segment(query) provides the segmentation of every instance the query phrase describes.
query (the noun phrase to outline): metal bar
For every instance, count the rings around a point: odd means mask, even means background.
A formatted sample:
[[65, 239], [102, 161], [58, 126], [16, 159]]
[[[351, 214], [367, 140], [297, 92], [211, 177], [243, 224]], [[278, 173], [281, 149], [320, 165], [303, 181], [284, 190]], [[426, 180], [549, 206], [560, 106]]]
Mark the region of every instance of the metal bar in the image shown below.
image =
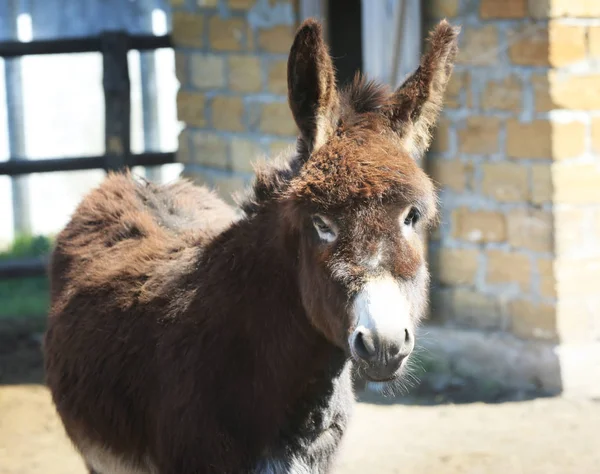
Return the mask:
[[129, 49], [132, 50], [146, 51], [173, 47], [170, 35], [162, 35], [158, 36], [148, 35], [129, 35]]
[[[0, 162], [0, 175], [16, 176], [35, 173], [39, 173], [101, 169], [107, 170], [105, 165], [106, 161], [106, 155], [99, 156], [62, 158], [27, 160], [12, 160]], [[175, 163], [175, 152], [147, 152], [149, 153], [134, 154], [130, 155], [125, 165], [129, 167], [140, 166], [158, 166], [166, 164]]]
[[110, 32], [102, 34], [103, 76], [103, 85], [105, 104], [105, 133], [106, 169], [111, 170], [121, 170], [126, 166], [128, 157], [131, 153], [130, 140], [131, 101], [130, 90], [130, 81], [128, 65], [128, 36], [121, 32]]
[[[155, 51], [140, 52], [140, 72], [142, 101], [143, 135], [144, 151], [157, 151], [161, 149], [160, 137], [159, 114], [159, 109], [156, 64], [157, 60]], [[143, 25], [146, 31], [154, 31], [153, 17], [153, 13], [159, 6], [157, 0], [145, 0], [143, 4], [144, 15], [142, 16]], [[157, 183], [161, 182], [162, 172], [160, 167], [149, 167], [145, 169], [146, 178], [151, 181]]]
[[[102, 41], [101, 37], [79, 37], [70, 39], [42, 40], [28, 42], [12, 41], [0, 42], [0, 57], [8, 58], [15, 57], [33, 55], [62, 54], [96, 52], [102, 52]], [[171, 39], [169, 35], [158, 36], [148, 35], [126, 35], [129, 39], [128, 44], [128, 49], [141, 51], [172, 47]]]
[[[25, 118], [25, 109], [23, 99], [22, 62], [19, 57], [5, 62], [5, 69], [4, 73], [7, 122], [7, 134], [9, 149], [9, 157], [26, 157]], [[28, 178], [24, 176], [11, 179], [11, 185], [13, 229], [15, 235], [31, 233], [30, 198]], [[22, 0], [10, 0], [10, 33], [12, 38], [18, 38], [17, 18], [25, 9]]]
[[28, 258], [12, 259], [10, 260], [0, 261], [0, 280], [4, 279], [21, 278], [45, 276], [47, 273], [48, 257], [32, 257]]

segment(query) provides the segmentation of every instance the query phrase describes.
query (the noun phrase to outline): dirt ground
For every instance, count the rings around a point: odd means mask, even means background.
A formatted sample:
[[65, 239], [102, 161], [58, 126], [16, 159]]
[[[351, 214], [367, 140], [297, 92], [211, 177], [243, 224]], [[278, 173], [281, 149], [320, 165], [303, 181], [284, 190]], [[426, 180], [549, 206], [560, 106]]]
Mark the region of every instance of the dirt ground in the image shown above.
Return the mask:
[[[355, 414], [339, 455], [336, 474], [400, 473], [405, 474], [539, 474], [600, 473], [600, 401], [576, 401], [559, 398], [543, 398], [497, 403], [468, 402], [469, 385], [461, 387], [462, 395], [448, 394], [448, 384], [443, 392], [431, 397], [422, 389], [415, 389], [417, 396], [392, 401], [373, 396], [365, 397], [356, 405]], [[40, 383], [41, 371], [39, 351], [39, 334], [24, 329], [11, 333], [10, 338], [0, 331], [0, 474], [84, 474], [83, 464], [70, 445], [56, 416], [47, 391]], [[461, 404], [449, 403], [458, 398]]]
[[[435, 405], [431, 406], [358, 404], [352, 424], [342, 447], [336, 472], [342, 474], [392, 473], [415, 474], [537, 474], [600, 473], [600, 403], [567, 401], [562, 399], [540, 399], [532, 401], [489, 404]], [[0, 386], [0, 474], [84, 474], [83, 465], [65, 437], [61, 426], [55, 415], [48, 392], [41, 386]]]

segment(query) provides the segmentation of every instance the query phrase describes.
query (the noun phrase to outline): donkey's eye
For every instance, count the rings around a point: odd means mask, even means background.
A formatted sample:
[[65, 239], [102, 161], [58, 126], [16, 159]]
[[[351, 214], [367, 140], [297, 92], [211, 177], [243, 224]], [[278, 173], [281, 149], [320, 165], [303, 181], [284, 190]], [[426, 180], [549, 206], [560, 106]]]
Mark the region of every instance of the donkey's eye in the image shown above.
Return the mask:
[[405, 218], [404, 223], [407, 226], [414, 226], [419, 220], [421, 216], [420, 212], [415, 208], [413, 206]]
[[332, 242], [336, 239], [337, 235], [334, 225], [321, 216], [316, 215], [312, 217], [312, 222], [321, 240], [328, 242]]

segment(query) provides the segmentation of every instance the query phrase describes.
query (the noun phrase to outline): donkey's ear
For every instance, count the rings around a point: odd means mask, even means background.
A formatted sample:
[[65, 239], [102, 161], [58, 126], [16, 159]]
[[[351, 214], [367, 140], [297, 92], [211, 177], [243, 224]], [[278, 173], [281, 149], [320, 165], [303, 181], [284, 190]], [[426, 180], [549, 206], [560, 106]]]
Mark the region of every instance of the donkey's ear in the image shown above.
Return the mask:
[[435, 124], [442, 107], [444, 93], [452, 72], [454, 60], [457, 52], [458, 35], [460, 31], [460, 27], [452, 27], [446, 20], [442, 20], [430, 34], [428, 41], [428, 50], [423, 56], [418, 68], [392, 96], [391, 123], [394, 130], [399, 134], [406, 149], [414, 156], [419, 156], [427, 150], [431, 141], [431, 129]]
[[301, 133], [301, 138], [309, 153], [314, 152], [324, 144], [334, 131], [339, 107], [339, 101], [333, 65], [326, 45], [322, 36], [321, 26], [315, 19], [308, 19], [302, 23], [298, 30], [290, 52], [288, 63], [288, 96], [290, 108]]

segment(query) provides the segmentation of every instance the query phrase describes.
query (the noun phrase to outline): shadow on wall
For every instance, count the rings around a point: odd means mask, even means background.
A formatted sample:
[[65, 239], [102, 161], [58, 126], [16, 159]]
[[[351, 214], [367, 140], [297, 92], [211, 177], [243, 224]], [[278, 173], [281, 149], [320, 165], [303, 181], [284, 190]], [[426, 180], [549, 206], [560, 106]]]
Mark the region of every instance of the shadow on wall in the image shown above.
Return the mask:
[[394, 403], [413, 404], [466, 403], [480, 402], [495, 403], [526, 400], [557, 395], [562, 392], [562, 373], [555, 345], [541, 342], [520, 340], [507, 333], [497, 332], [489, 333], [431, 326], [425, 326], [417, 340], [418, 345], [403, 382], [393, 391], [388, 387], [377, 384], [369, 384], [357, 377], [357, 385], [360, 401], [385, 405]]

